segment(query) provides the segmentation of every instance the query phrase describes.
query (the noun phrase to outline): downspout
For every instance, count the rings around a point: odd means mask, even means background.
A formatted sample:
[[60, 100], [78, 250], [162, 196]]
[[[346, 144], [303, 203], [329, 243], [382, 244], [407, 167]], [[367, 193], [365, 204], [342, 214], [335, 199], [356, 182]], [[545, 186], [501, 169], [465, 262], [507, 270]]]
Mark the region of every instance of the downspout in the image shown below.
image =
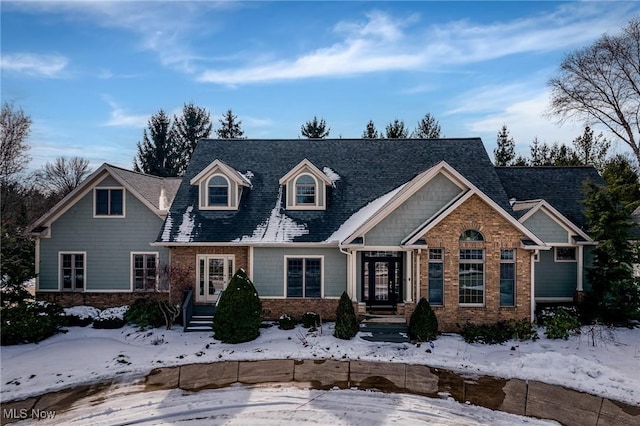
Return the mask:
[[531, 322], [535, 321], [535, 311], [536, 307], [535, 296], [535, 260], [536, 256], [539, 256], [539, 250], [535, 250], [531, 252], [530, 260], [531, 264], [531, 270], [530, 274], [531, 280]]
[[352, 270], [354, 269], [352, 264], [353, 258], [354, 253], [342, 247], [341, 242], [338, 245], [340, 253], [347, 255], [347, 287], [349, 296], [352, 301], [357, 301], [357, 292], [354, 291], [355, 284], [355, 280], [353, 278], [353, 274], [354, 274]]
[[583, 292], [583, 280], [584, 258], [584, 245], [578, 245], [577, 250], [577, 256], [578, 260], [577, 269], [577, 286], [576, 291], [579, 293]]

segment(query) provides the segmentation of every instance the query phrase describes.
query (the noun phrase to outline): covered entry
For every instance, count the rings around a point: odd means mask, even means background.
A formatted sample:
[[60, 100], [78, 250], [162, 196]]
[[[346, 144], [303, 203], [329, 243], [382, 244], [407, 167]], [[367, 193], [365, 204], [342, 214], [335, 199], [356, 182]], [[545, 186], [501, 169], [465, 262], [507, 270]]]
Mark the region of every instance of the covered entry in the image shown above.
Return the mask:
[[362, 267], [361, 286], [362, 298], [368, 308], [389, 309], [395, 309], [398, 302], [402, 300], [403, 266], [403, 259], [402, 252], [388, 252], [363, 252], [362, 257]]

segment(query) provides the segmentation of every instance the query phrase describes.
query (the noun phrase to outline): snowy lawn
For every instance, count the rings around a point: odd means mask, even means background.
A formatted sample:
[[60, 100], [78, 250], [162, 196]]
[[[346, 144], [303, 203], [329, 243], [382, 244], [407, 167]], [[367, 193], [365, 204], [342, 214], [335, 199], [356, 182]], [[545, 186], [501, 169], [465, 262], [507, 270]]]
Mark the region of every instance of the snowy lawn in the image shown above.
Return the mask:
[[538, 330], [540, 340], [523, 342], [511, 341], [501, 345], [466, 344], [458, 334], [440, 335], [433, 350], [426, 344], [368, 342], [357, 336], [349, 342], [332, 337], [334, 323], [326, 323], [321, 330], [310, 333], [299, 325], [294, 330], [281, 330], [274, 326], [262, 329], [259, 338], [251, 342], [233, 345], [221, 343], [213, 338], [211, 333], [184, 333], [178, 325], [172, 330], [156, 329], [141, 331], [129, 325], [121, 329], [105, 330], [88, 327], [69, 327], [67, 333], [56, 335], [40, 343], [1, 347], [1, 400], [5, 401], [33, 396], [78, 384], [114, 377], [135, 379], [143, 376], [157, 367], [228, 360], [297, 359], [334, 359], [397, 362], [426, 365], [464, 372], [507, 378], [530, 379], [564, 386], [640, 406], [640, 329], [598, 328], [591, 332], [585, 326], [582, 333], [565, 340], [550, 340], [545, 337], [542, 329]]

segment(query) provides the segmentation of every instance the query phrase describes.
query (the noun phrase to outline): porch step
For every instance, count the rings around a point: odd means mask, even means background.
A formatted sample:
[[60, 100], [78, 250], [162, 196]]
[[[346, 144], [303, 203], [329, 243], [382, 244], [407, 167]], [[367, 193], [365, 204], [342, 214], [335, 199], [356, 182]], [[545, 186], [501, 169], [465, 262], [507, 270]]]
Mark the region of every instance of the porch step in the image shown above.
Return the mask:
[[214, 314], [210, 315], [193, 315], [191, 319], [185, 330], [186, 332], [199, 331], [210, 332], [212, 329], [212, 325]]
[[408, 328], [404, 317], [396, 316], [370, 316], [361, 322], [358, 330], [366, 335], [360, 336], [364, 340], [376, 342], [385, 342], [402, 343], [410, 341], [409, 337]]

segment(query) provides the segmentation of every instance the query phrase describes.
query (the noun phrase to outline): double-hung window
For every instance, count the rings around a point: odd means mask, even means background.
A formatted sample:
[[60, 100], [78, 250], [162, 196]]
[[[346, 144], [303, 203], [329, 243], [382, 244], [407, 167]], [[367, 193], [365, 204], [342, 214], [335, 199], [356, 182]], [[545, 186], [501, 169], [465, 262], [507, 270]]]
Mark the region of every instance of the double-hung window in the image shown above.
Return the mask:
[[310, 257], [306, 258], [294, 257], [286, 257], [286, 293], [287, 297], [321, 298], [322, 292], [323, 259], [320, 257]]
[[124, 190], [121, 188], [95, 188], [95, 217], [120, 217], [124, 216]]
[[515, 306], [515, 249], [502, 249], [500, 252], [500, 306]]
[[296, 195], [296, 205], [316, 205], [316, 181], [312, 176], [308, 175], [302, 175], [296, 179], [295, 187]]
[[63, 291], [82, 291], [85, 289], [86, 253], [60, 253], [60, 275], [61, 287]]
[[158, 257], [157, 253], [132, 253], [132, 271], [133, 291], [155, 291], [159, 290], [158, 285]]
[[428, 275], [428, 300], [431, 305], [443, 305], [443, 248], [429, 248]]
[[459, 256], [459, 303], [466, 305], [482, 305], [484, 302], [484, 249], [460, 249]]
[[209, 180], [208, 187], [208, 206], [217, 207], [225, 207], [229, 205], [229, 182], [224, 176], [220, 175], [215, 175]]

